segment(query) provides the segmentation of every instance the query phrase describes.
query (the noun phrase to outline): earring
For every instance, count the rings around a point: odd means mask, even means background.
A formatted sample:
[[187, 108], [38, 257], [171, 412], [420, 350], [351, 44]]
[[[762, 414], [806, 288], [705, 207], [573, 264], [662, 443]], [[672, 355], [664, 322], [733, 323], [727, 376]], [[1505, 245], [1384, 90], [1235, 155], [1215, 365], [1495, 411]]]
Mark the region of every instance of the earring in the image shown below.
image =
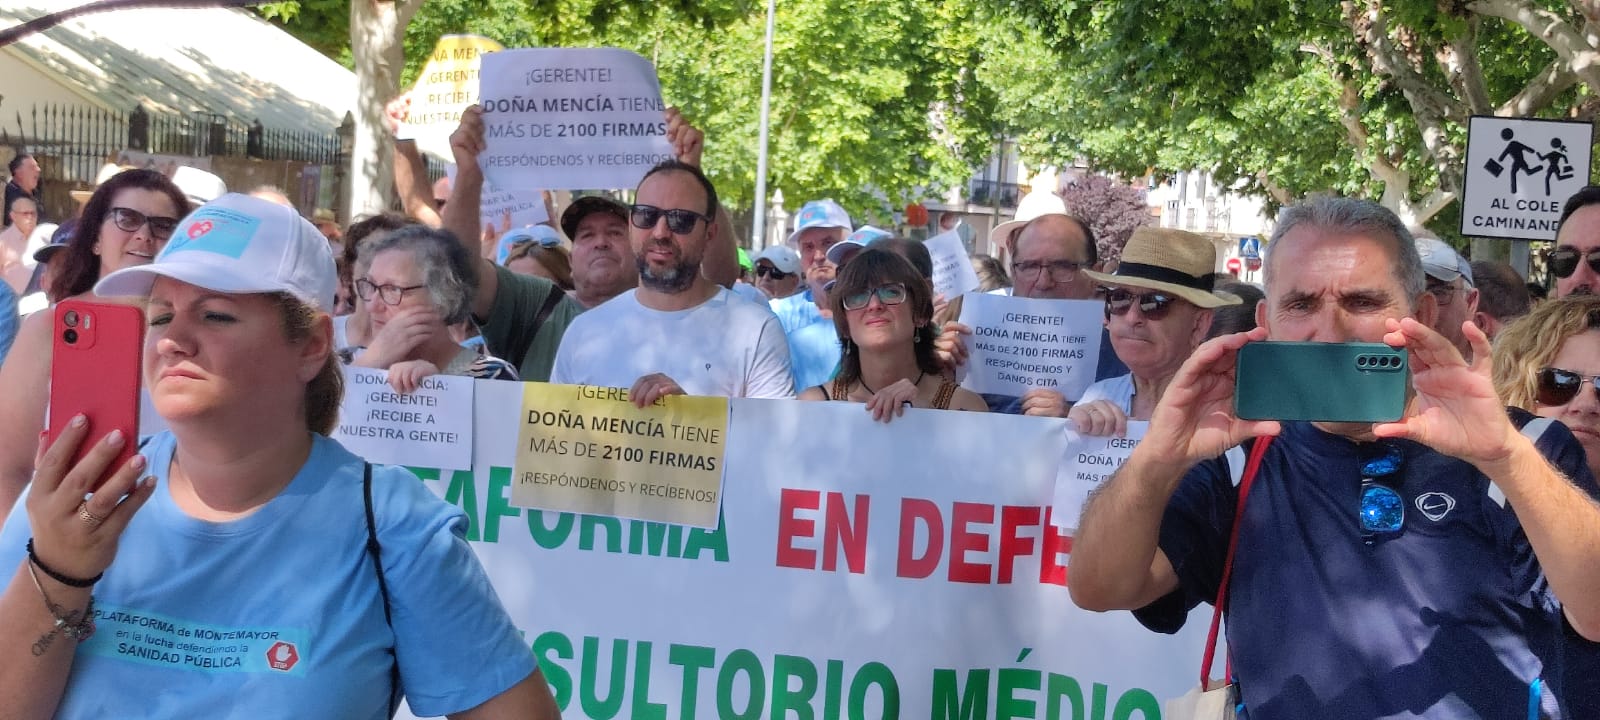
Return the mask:
[[854, 342], [849, 338], [845, 338], [841, 340], [843, 354], [848, 355], [852, 353]]
[[921, 340], [921, 329], [919, 328], [914, 331], [914, 344], [920, 344]]

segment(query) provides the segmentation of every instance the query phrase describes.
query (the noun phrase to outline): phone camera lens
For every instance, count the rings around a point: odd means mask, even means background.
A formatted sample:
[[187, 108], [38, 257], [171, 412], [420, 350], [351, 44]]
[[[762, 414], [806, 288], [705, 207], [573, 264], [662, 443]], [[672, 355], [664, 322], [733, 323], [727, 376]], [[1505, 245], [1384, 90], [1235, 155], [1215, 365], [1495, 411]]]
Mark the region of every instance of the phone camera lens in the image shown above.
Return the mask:
[[1357, 357], [1356, 364], [1358, 368], [1366, 368], [1370, 366], [1371, 362], [1370, 363], [1371, 357], [1364, 355]]
[[63, 314], [63, 321], [66, 326], [70, 328], [78, 326], [79, 320], [78, 312], [69, 310]]
[[68, 329], [63, 334], [64, 341], [68, 344], [75, 344], [78, 340], [78, 332], [72, 329]]

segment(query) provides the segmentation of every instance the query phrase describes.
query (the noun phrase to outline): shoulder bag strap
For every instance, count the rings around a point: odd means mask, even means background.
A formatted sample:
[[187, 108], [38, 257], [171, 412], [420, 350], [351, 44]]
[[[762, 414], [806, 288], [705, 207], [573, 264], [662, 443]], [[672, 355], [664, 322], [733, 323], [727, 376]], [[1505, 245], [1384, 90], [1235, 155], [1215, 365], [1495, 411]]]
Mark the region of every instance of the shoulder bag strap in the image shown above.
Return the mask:
[[[1266, 450], [1273, 440], [1273, 436], [1262, 436], [1254, 441], [1238, 490], [1238, 496], [1223, 573], [1220, 582], [1201, 667], [1201, 686], [1204, 690], [1208, 685], [1218, 638], [1221, 619], [1225, 611], [1226, 599], [1247, 496]], [[1231, 659], [1229, 672], [1231, 676]]]
[[533, 318], [528, 331], [524, 335], [525, 341], [517, 347], [511, 348], [511, 352], [503, 357], [510, 363], [520, 363], [537, 337], [543, 325], [566, 295], [565, 291], [552, 283], [547, 297]]
[[[363, 494], [367, 535], [366, 551], [371, 555], [376, 573], [383, 606], [385, 621], [393, 633], [391, 602], [381, 560], [381, 546], [377, 536], [372, 495], [372, 464], [364, 462], [363, 479]], [[391, 649], [389, 717], [393, 717], [397, 711], [401, 690], [397, 656], [395, 649]]]

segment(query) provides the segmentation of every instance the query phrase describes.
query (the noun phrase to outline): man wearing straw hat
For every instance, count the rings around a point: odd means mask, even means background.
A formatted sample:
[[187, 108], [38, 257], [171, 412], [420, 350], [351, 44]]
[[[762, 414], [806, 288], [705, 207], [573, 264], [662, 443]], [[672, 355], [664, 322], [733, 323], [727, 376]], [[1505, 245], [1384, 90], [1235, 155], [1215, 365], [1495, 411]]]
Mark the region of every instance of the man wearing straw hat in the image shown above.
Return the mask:
[[1164, 391], [1184, 362], [1204, 340], [1211, 325], [1213, 308], [1240, 303], [1239, 298], [1214, 291], [1215, 246], [1203, 237], [1183, 230], [1146, 227], [1136, 229], [1123, 251], [1122, 261], [1114, 274], [1084, 271], [1090, 278], [1102, 284], [1101, 291], [1106, 301], [1106, 327], [1116, 355], [1132, 372], [1092, 384], [1068, 414], [1081, 433], [1096, 435], [1123, 434], [1128, 420], [1148, 420]]

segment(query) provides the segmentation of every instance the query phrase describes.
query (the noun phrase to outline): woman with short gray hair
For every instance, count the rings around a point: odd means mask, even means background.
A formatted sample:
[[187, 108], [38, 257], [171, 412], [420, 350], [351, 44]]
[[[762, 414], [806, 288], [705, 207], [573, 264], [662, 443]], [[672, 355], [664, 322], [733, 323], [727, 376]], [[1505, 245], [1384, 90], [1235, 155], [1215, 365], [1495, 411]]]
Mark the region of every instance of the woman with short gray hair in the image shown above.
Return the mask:
[[355, 280], [355, 291], [368, 308], [372, 332], [371, 344], [353, 361], [353, 366], [388, 369], [390, 384], [401, 392], [412, 392], [426, 376], [440, 374], [489, 379], [518, 380], [514, 367], [505, 361], [459, 344], [450, 329], [469, 321], [476, 284], [472, 258], [446, 231], [415, 225], [396, 230], [360, 247], [357, 266], [365, 272]]

